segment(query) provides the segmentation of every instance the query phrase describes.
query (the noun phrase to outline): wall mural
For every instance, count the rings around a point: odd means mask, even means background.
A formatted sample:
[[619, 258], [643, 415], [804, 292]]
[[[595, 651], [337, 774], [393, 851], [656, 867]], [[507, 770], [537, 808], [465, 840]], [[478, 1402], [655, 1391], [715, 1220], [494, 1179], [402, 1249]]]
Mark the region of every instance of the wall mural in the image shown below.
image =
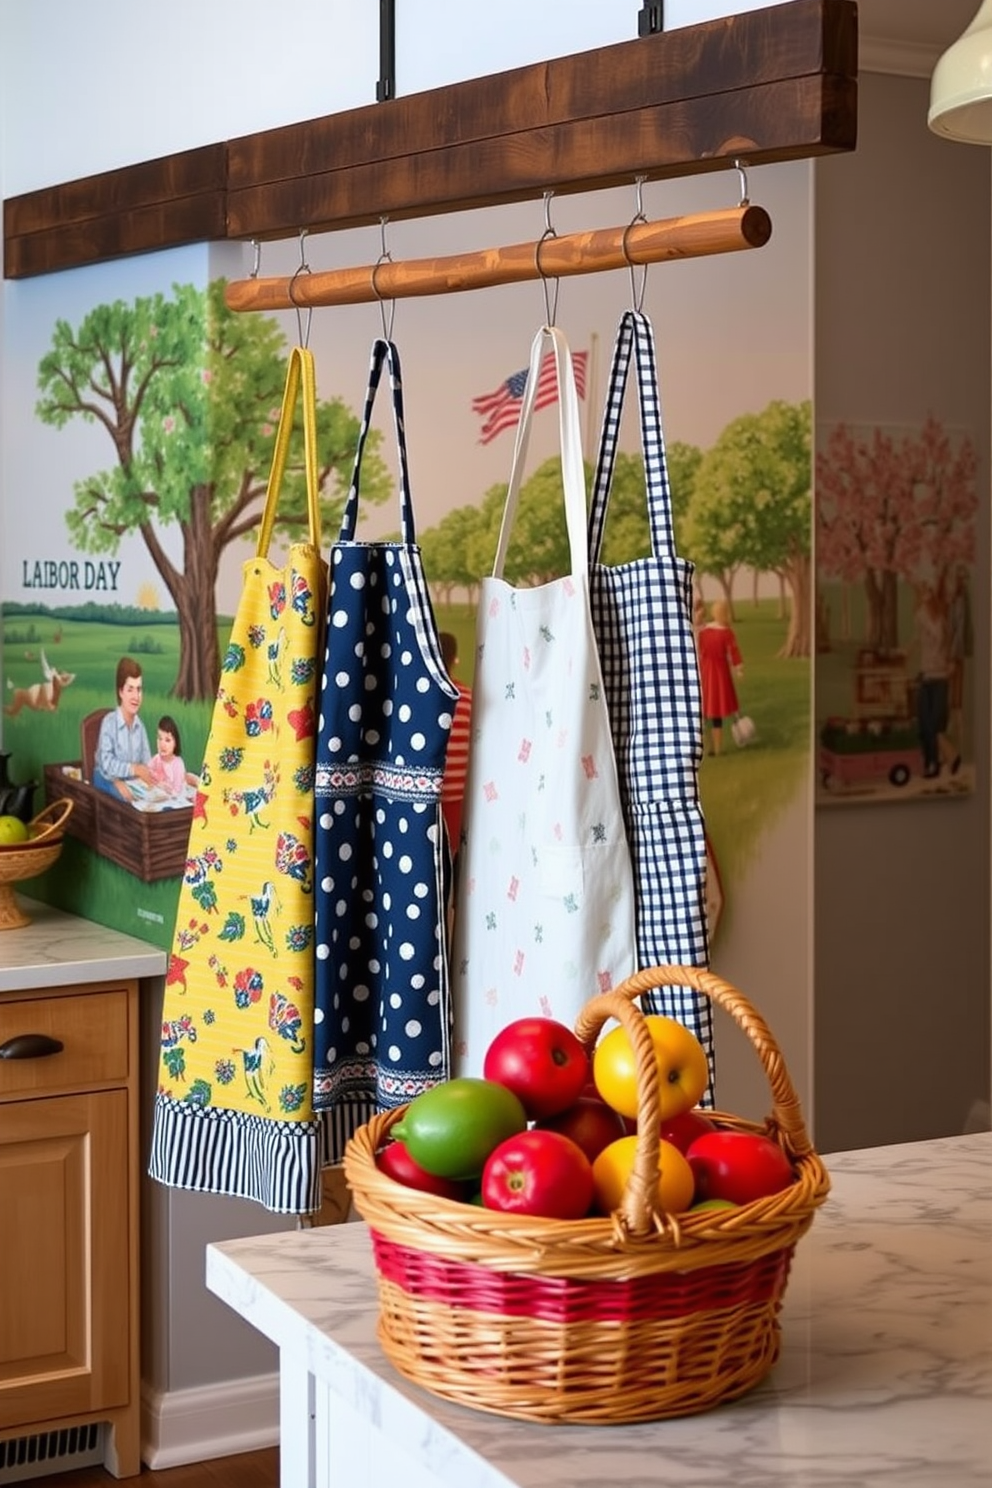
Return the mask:
[[[201, 247], [7, 285], [5, 427], [4, 490], [31, 494], [7, 501], [2, 569], [4, 744], [19, 778], [36, 775], [47, 798], [72, 797], [71, 837], [56, 867], [24, 891], [168, 948], [191, 827], [212, 700], [223, 687], [227, 635], [262, 504], [289, 347], [302, 332], [295, 315], [233, 314], [225, 305], [216, 252]], [[754, 858], [765, 829], [807, 783], [811, 628], [811, 448], [808, 342], [793, 331], [808, 296], [808, 267], [784, 245], [777, 264], [770, 247], [713, 264], [704, 260], [652, 269], [645, 308], [654, 320], [679, 552], [696, 563], [697, 625], [707, 647], [715, 620], [729, 622], [740, 659], [707, 728], [722, 744], [701, 761], [701, 790], [715, 865], [710, 886], [712, 914], [732, 913], [734, 885]], [[418, 531], [439, 628], [456, 637], [456, 681], [470, 684], [478, 586], [492, 564], [528, 347], [544, 308], [533, 285], [398, 305], [396, 337], [404, 358], [408, 436]], [[369, 346], [379, 331], [375, 306], [314, 312], [324, 544], [336, 537], [357, 436]], [[537, 416], [506, 575], [515, 583], [539, 583], [566, 563], [554, 389]], [[560, 319], [577, 360], [590, 482], [615, 327], [631, 296], [626, 272], [563, 283]], [[633, 397], [629, 393], [602, 558], [614, 565], [648, 552], [642, 458]], [[396, 475], [381, 431], [373, 428], [363, 465], [364, 537], [381, 538], [396, 530]], [[774, 216], [809, 240], [802, 171], [774, 167], [762, 196]], [[682, 198], [659, 203], [655, 215], [721, 204], [729, 183], [706, 178], [677, 184]], [[303, 487], [298, 463], [287, 474], [277, 536], [288, 543], [304, 526]], [[580, 226], [623, 219], [632, 203], [617, 191], [605, 202], [563, 201]], [[450, 228], [447, 249], [493, 237], [492, 222], [463, 213]], [[392, 256], [417, 256], [438, 224], [399, 224]], [[139, 721], [137, 752], [124, 766], [115, 759], [112, 723], [117, 716]], [[369, 234], [331, 235], [326, 253], [360, 262], [370, 252]], [[266, 272], [293, 272], [294, 244], [266, 245]]]

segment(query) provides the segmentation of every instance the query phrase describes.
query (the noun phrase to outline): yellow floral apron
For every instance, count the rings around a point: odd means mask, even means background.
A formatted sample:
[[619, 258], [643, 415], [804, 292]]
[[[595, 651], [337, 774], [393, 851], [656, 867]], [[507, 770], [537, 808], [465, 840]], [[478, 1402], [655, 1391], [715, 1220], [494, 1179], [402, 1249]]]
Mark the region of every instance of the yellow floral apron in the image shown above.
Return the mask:
[[[244, 565], [243, 589], [223, 664], [194, 812], [166, 983], [150, 1175], [170, 1186], [249, 1198], [279, 1213], [308, 1213], [320, 1207], [319, 1124], [313, 1114], [313, 794], [317, 703], [327, 571], [320, 555], [314, 366], [311, 352], [298, 346], [291, 354], [256, 556]], [[267, 558], [297, 401], [301, 388], [310, 540], [292, 546], [279, 566]]]

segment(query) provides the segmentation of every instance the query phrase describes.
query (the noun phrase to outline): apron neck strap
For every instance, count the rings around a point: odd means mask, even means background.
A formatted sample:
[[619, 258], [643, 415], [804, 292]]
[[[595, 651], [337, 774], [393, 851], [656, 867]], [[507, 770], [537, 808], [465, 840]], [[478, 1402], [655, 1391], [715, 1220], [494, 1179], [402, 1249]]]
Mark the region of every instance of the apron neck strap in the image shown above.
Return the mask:
[[646, 492], [652, 551], [656, 557], [676, 557], [671, 496], [662, 427], [653, 331], [649, 319], [643, 313], [627, 310], [622, 316], [618, 330], [609, 382], [589, 516], [589, 562], [598, 563], [600, 559], [625, 393], [632, 352], [636, 354], [641, 439], [644, 463]]
[[391, 340], [377, 338], [373, 343], [365, 404], [355, 456], [351, 483], [342, 518], [340, 541], [354, 540], [357, 524], [361, 464], [383, 365], [388, 365], [392, 398], [393, 419], [397, 445], [400, 486], [401, 541], [409, 546], [415, 543], [415, 528], [409, 479], [400, 360], [397, 348]]
[[256, 553], [260, 557], [266, 557], [274, 528], [279, 497], [289, 450], [297, 399], [302, 389], [302, 409], [307, 510], [310, 543], [319, 551], [321, 543], [321, 533], [318, 488], [315, 373], [312, 353], [308, 349], [297, 346], [290, 353], [280, 417], [274, 445], [272, 463], [259, 530]]
[[562, 479], [572, 575], [587, 572], [585, 472], [582, 455], [579, 409], [571, 354], [563, 333], [554, 326], [545, 326], [537, 334], [532, 344], [531, 356], [516, 435], [509, 483], [493, 568], [493, 577], [502, 577], [526, 459], [531, 425], [539, 384], [547, 384], [548, 372], [543, 370], [546, 342], [552, 343], [547, 355], [553, 357], [559, 415]]

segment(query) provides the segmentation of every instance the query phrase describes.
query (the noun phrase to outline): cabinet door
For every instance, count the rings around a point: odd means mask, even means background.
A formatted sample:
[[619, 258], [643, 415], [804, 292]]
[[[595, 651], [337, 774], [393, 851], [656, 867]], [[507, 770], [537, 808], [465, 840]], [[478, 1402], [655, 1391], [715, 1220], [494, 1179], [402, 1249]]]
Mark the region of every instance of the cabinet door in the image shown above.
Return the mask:
[[0, 1428], [127, 1404], [129, 1357], [128, 1302], [128, 1092], [122, 1090], [6, 1103], [0, 1106]]

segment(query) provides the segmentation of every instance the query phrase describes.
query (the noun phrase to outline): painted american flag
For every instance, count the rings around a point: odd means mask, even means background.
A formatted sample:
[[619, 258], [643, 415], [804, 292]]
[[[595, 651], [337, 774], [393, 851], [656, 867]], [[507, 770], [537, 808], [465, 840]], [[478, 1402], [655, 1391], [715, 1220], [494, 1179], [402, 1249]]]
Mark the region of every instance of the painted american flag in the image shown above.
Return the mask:
[[[506, 428], [514, 428], [518, 424], [527, 377], [527, 368], [510, 374], [493, 392], [472, 399], [472, 409], [483, 420], [478, 439], [481, 444], [487, 444]], [[558, 397], [554, 355], [550, 352], [545, 354], [540, 367], [534, 405], [536, 411], [555, 403]], [[588, 352], [582, 351], [571, 354], [578, 398], [585, 399]]]

